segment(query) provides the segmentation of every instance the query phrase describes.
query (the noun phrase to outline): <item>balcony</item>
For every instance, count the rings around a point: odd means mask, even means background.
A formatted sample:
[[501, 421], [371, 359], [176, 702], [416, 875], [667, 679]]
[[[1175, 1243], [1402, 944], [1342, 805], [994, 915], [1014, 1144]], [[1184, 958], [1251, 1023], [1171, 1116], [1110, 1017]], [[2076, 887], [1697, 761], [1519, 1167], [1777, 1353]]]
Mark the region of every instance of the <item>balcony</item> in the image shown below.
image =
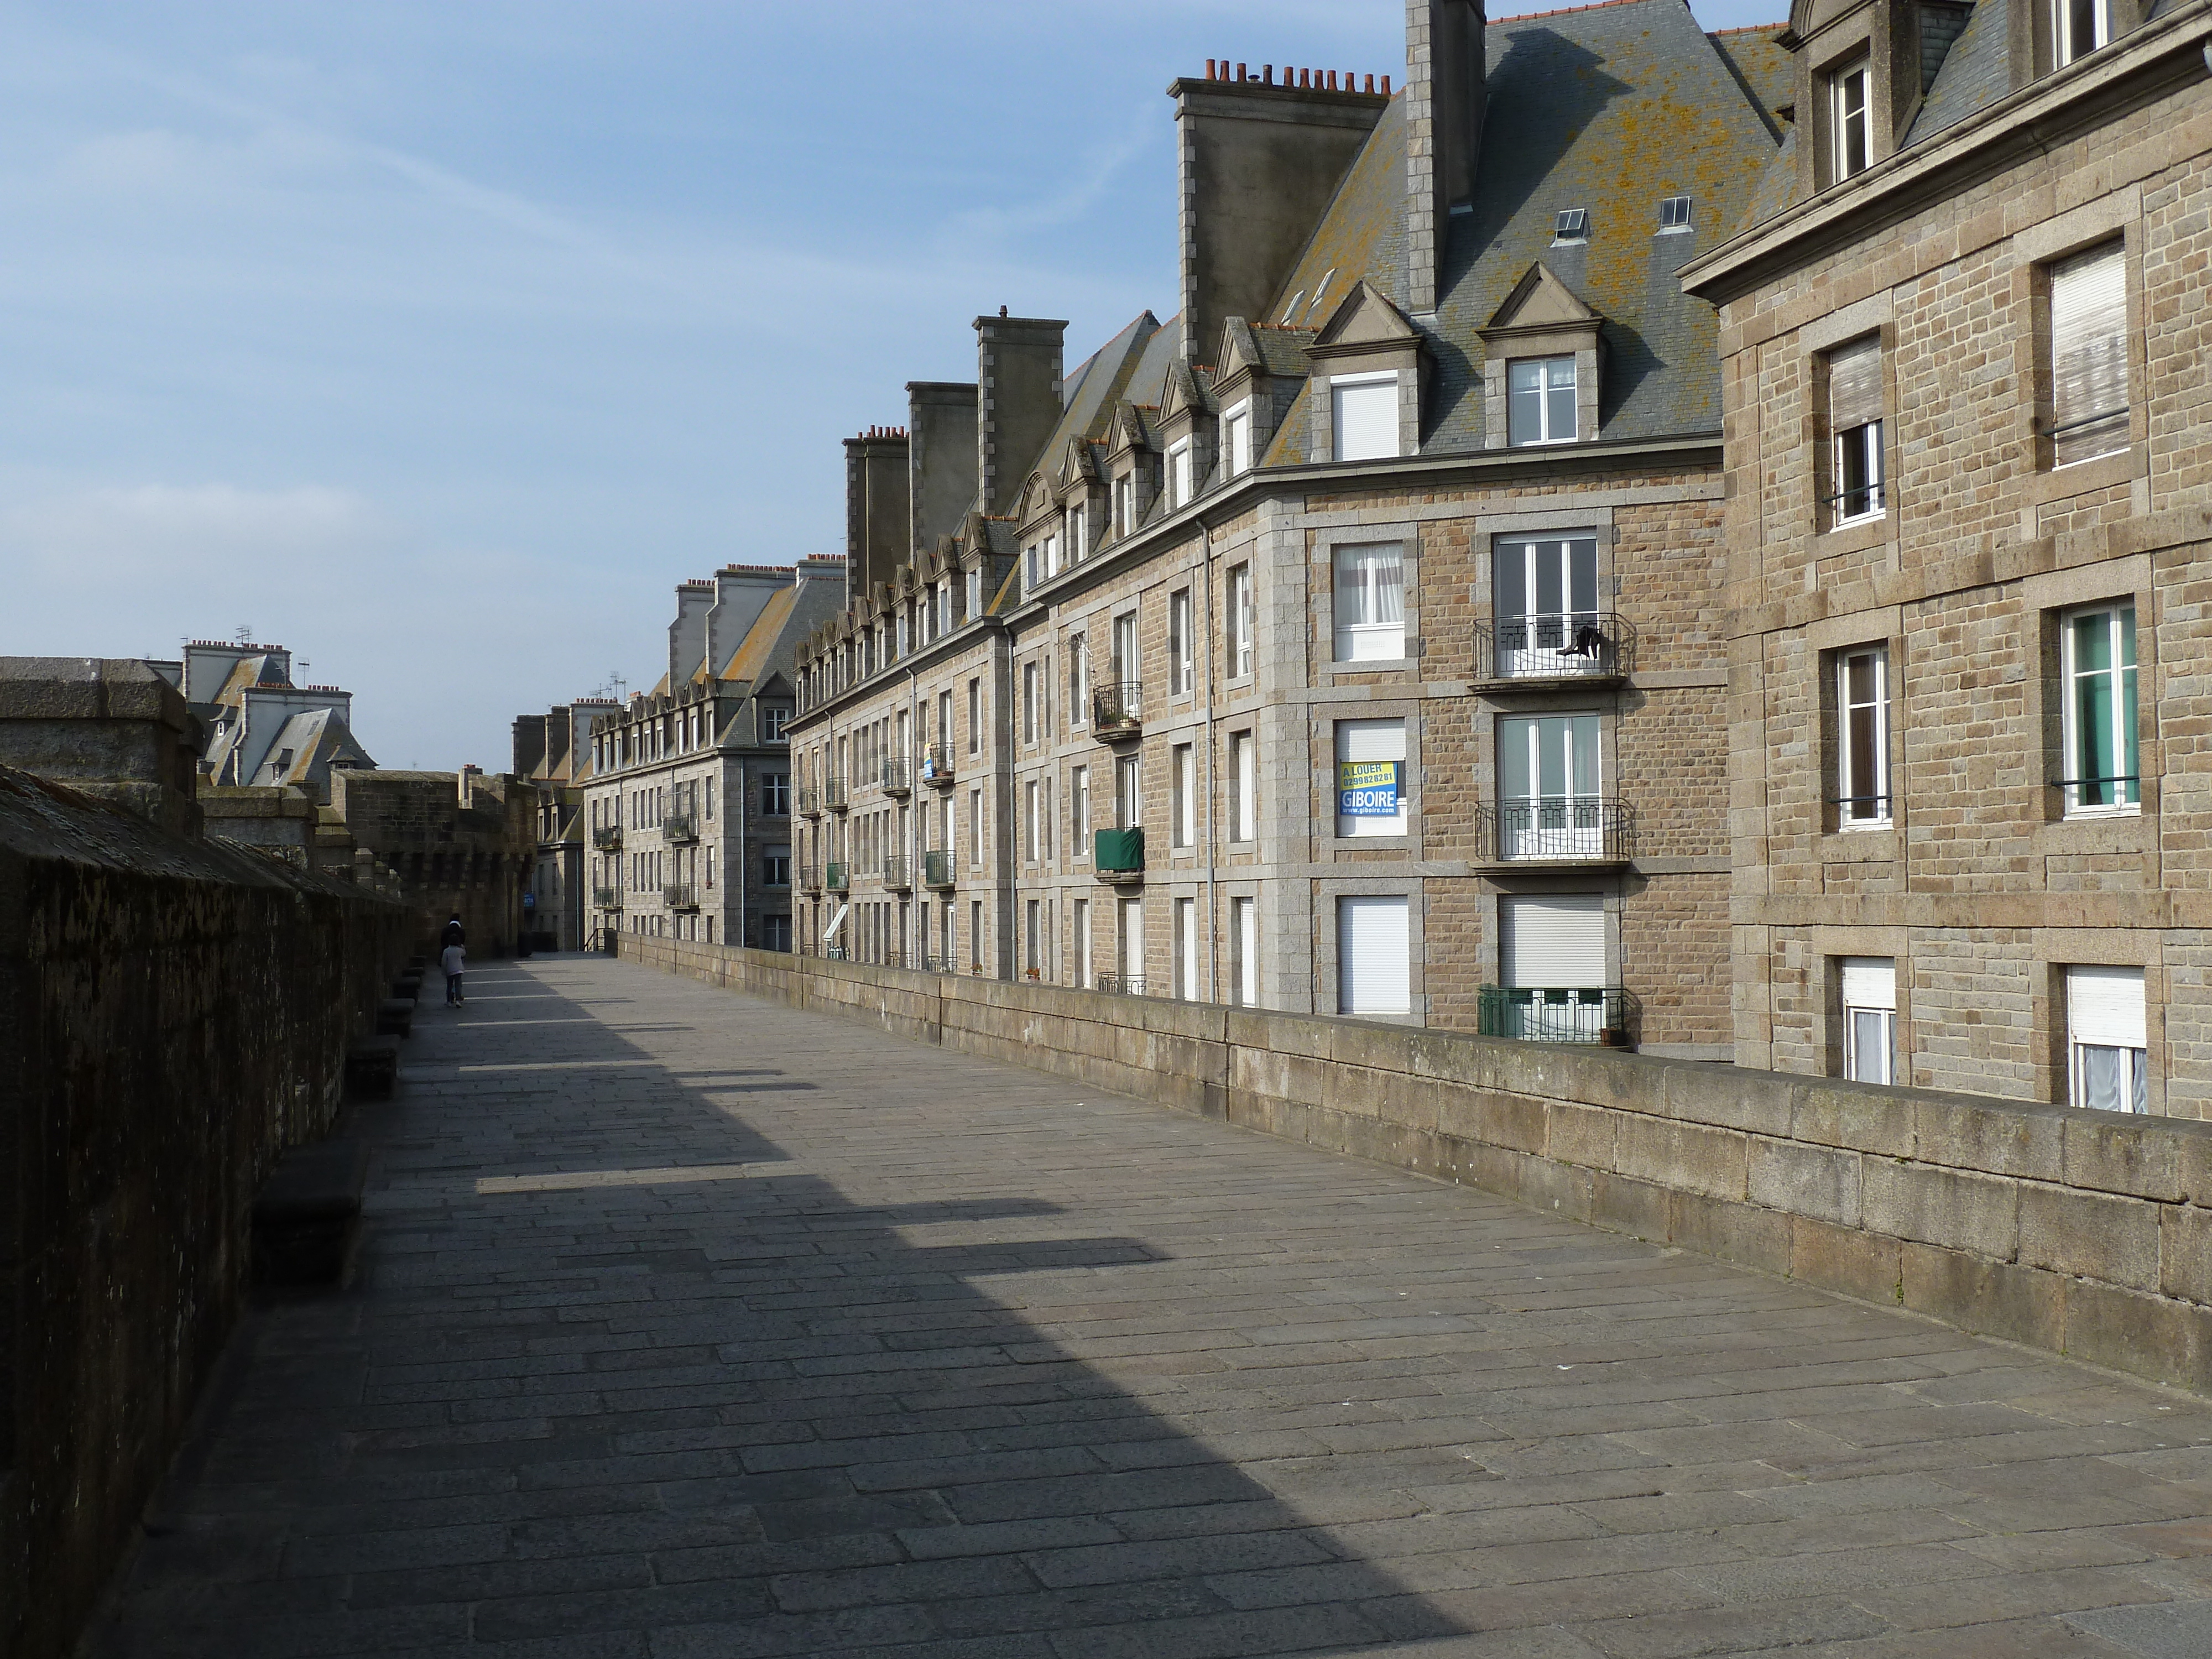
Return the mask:
[[592, 890], [592, 907], [604, 911], [622, 911], [624, 907], [624, 892], [620, 887], [595, 887]]
[[699, 836], [698, 819], [692, 814], [671, 812], [663, 817], [661, 826], [664, 841], [670, 844], [690, 843], [698, 842]]
[[1623, 802], [1609, 797], [1580, 796], [1521, 799], [1475, 808], [1478, 842], [1486, 843], [1495, 863], [1608, 865], [1626, 864], [1633, 854], [1634, 814]]
[[1140, 826], [1095, 831], [1093, 871], [1099, 880], [1117, 883], [1141, 881], [1145, 872], [1145, 851], [1144, 831]]
[[826, 866], [825, 890], [842, 895], [849, 891], [849, 866], [845, 861], [830, 861]]
[[1504, 988], [1487, 984], [1478, 990], [1478, 1031], [1482, 1036], [1522, 1041], [1589, 1044], [1623, 1048], [1633, 1047], [1638, 1010], [1635, 998], [1620, 988]]
[[1093, 690], [1091, 702], [1093, 734], [1100, 740], [1109, 743], [1140, 735], [1142, 728], [1142, 683], [1128, 682], [1099, 685]]
[[602, 852], [616, 852], [622, 849], [623, 843], [623, 830], [619, 825], [594, 829], [592, 838], [594, 849]]
[[698, 890], [696, 883], [665, 883], [662, 890], [664, 901], [668, 910], [682, 912], [696, 911], [701, 908]]
[[828, 781], [822, 788], [822, 799], [824, 808], [830, 812], [843, 813], [848, 810], [848, 790], [845, 780], [838, 778]]
[[822, 872], [819, 866], [813, 864], [802, 864], [799, 870], [799, 884], [801, 890], [810, 893], [820, 892], [822, 886]]
[[798, 791], [798, 811], [800, 816], [810, 818], [818, 818], [823, 813], [823, 791], [816, 787], [804, 787]]
[[1593, 611], [1523, 615], [1473, 623], [1474, 684], [1485, 688], [1541, 689], [1548, 686], [1617, 684], [1633, 671], [1637, 637], [1631, 624], [1613, 612]]
[[950, 787], [955, 777], [954, 750], [949, 743], [937, 743], [926, 745], [920, 757], [920, 773], [922, 782], [940, 787]]
[[924, 885], [933, 889], [945, 890], [952, 888], [956, 884], [955, 860], [952, 852], [948, 849], [927, 850], [923, 855]]
[[911, 793], [910, 765], [905, 757], [885, 758], [881, 764], [878, 781], [884, 793], [895, 796], [906, 796]]
[[886, 889], [896, 890], [911, 890], [912, 883], [908, 858], [903, 854], [893, 854], [884, 857], [881, 878], [883, 884]]
[[1145, 977], [1141, 975], [1102, 974], [1097, 975], [1095, 988], [1103, 993], [1138, 996], [1146, 995]]

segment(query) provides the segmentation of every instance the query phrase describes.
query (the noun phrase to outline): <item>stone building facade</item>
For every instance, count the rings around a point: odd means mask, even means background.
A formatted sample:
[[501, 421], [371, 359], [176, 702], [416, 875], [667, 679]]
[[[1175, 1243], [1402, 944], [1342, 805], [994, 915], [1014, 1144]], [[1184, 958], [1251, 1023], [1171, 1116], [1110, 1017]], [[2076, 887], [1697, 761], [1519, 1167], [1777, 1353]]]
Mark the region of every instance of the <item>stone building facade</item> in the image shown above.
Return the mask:
[[2207, 87], [2212, 7], [2106, 0], [2057, 7], [2003, 0], [1960, 7], [1800, 0], [1790, 20], [1794, 125], [1745, 229], [1684, 272], [1687, 289], [1719, 305], [1727, 413], [1736, 1060], [1742, 1065], [2190, 1116], [2212, 1113], [2212, 739], [2208, 739], [2206, 557], [2212, 550], [2212, 93]]
[[513, 726], [514, 771], [538, 791], [537, 852], [526, 892], [526, 919], [537, 948], [568, 951], [584, 948], [590, 934], [588, 811], [578, 769], [590, 752], [592, 732], [599, 721], [616, 716], [621, 706], [611, 699], [593, 696], [553, 707], [545, 714], [518, 716]]
[[[800, 801], [800, 948], [928, 967], [1233, 1003], [1591, 1040], [1708, 1059], [1729, 1054], [1722, 404], [1712, 310], [1679, 291], [1675, 270], [1742, 219], [1778, 149], [1788, 61], [1768, 32], [1705, 35], [1674, 0], [1636, 0], [1487, 26], [1476, 5], [1413, 0], [1406, 82], [1221, 64], [1172, 88], [1181, 150], [1182, 309], [1164, 325], [1147, 313], [1071, 370], [1056, 321], [981, 317], [974, 386], [909, 385], [907, 423], [848, 441], [848, 602], [801, 649], [793, 763]], [[1596, 68], [1608, 95], [1573, 96]]]
[[396, 875], [412, 913], [417, 945], [428, 947], [452, 915], [462, 917], [471, 957], [505, 957], [515, 951], [523, 921], [522, 899], [536, 857], [537, 793], [526, 781], [508, 775], [488, 775], [471, 765], [457, 773], [336, 769], [330, 775], [332, 811], [361, 850]]
[[793, 566], [726, 565], [711, 579], [683, 583], [669, 636], [668, 672], [655, 687], [595, 720], [573, 763], [588, 839], [586, 945], [620, 933], [786, 950], [792, 948], [793, 795], [787, 727], [795, 708], [793, 660], [797, 641], [841, 603], [846, 584], [842, 558], [804, 558]]

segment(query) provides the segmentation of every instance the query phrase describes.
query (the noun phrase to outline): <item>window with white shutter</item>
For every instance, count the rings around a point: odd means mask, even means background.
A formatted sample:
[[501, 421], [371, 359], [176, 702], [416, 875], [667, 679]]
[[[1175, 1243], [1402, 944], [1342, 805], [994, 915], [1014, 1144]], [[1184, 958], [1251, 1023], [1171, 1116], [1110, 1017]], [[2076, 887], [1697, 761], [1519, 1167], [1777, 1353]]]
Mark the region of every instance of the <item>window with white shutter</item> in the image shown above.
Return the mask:
[[1869, 335], [1828, 353], [1828, 421], [1832, 447], [1831, 523], [1839, 525], [1879, 515], [1886, 510], [1883, 471], [1881, 359], [1879, 336]]
[[1506, 987], [1525, 988], [1602, 988], [1607, 983], [1603, 895], [1587, 893], [1502, 896], [1500, 901], [1501, 975]]
[[1233, 477], [1249, 470], [1252, 465], [1251, 411], [1249, 402], [1238, 404], [1224, 416], [1224, 447], [1227, 460], [1227, 475]]
[[1231, 900], [1231, 945], [1234, 955], [1231, 975], [1231, 1000], [1237, 1006], [1256, 1006], [1258, 939], [1255, 898], [1238, 897]]
[[1346, 896], [1338, 899], [1339, 1012], [1345, 1014], [1394, 1015], [1410, 1012], [1410, 952], [1409, 900], [1395, 896]]
[[2129, 402], [2125, 268], [2123, 243], [2118, 240], [2054, 264], [2049, 268], [2052, 400], [2051, 435], [2054, 465], [2065, 466], [2127, 447]]
[[1331, 380], [1330, 391], [1334, 441], [1334, 459], [1341, 462], [1396, 457], [1399, 453], [1397, 375], [1394, 373], [1340, 377]]
[[1397, 544], [1338, 546], [1334, 558], [1334, 653], [1336, 661], [1399, 659], [1404, 657], [1405, 643], [1402, 548]]
[[2148, 1054], [2144, 975], [2141, 969], [2083, 965], [2065, 969], [2069, 1054], [2069, 1097], [2075, 1106], [2107, 1110], [2140, 1112], [2148, 1110]]
[[1841, 1000], [1844, 1021], [1844, 1076], [1854, 1080], [1886, 1085], [1895, 1083], [1896, 1010], [1895, 963], [1891, 957], [1847, 957], [1840, 959]]

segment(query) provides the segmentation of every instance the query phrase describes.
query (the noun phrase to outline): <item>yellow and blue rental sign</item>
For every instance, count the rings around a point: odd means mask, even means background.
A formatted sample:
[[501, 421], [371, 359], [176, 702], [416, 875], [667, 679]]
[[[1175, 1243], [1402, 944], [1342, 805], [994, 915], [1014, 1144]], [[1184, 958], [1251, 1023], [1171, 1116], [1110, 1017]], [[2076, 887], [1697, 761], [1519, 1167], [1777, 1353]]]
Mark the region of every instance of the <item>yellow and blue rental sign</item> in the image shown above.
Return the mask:
[[1339, 813], [1349, 817], [1370, 816], [1395, 817], [1400, 810], [1401, 761], [1339, 761], [1338, 765]]

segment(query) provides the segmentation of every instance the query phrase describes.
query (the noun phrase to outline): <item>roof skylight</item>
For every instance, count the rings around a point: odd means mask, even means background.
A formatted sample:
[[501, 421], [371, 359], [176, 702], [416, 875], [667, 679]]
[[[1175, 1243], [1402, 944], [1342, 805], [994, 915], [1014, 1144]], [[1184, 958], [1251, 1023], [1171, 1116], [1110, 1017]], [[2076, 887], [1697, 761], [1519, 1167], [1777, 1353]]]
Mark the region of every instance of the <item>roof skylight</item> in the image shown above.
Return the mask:
[[1555, 240], [1561, 242], [1586, 240], [1588, 236], [1589, 213], [1587, 209], [1577, 207], [1559, 210], [1555, 217]]

